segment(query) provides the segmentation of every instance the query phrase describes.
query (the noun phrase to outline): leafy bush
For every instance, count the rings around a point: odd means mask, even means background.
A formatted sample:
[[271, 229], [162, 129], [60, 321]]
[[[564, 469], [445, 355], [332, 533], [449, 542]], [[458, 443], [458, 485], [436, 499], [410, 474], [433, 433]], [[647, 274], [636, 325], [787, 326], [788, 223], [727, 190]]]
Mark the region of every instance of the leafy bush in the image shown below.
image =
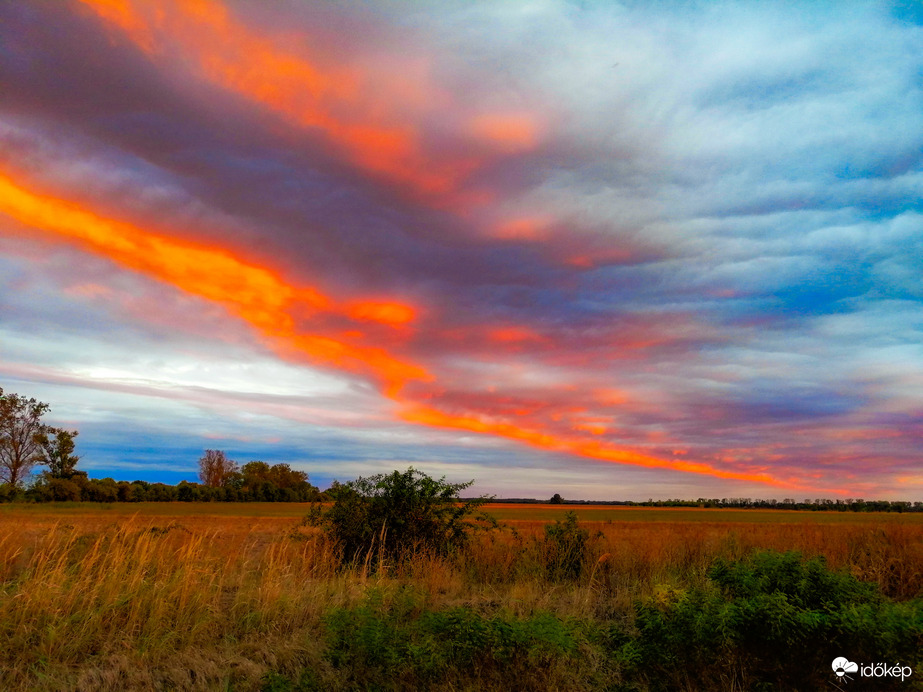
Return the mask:
[[606, 675], [605, 670], [597, 671], [587, 656], [589, 638], [594, 633], [585, 631], [585, 623], [563, 621], [548, 613], [535, 613], [524, 619], [499, 614], [485, 615], [465, 606], [433, 611], [423, 610], [421, 599], [411, 591], [406, 591], [387, 601], [374, 589], [358, 607], [334, 609], [327, 617], [327, 660], [347, 679], [340, 682], [348, 689], [425, 689], [438, 681], [453, 690], [455, 682], [464, 689], [564, 689], [578, 679], [584, 684], [597, 675]]
[[27, 491], [26, 496], [34, 498], [37, 502], [52, 501], [81, 501], [81, 488], [77, 483], [71, 480], [62, 478], [49, 477], [37, 483]]
[[462, 546], [476, 527], [490, 526], [490, 519], [482, 515], [475, 516], [475, 511], [487, 498], [460, 500], [458, 493], [473, 483], [448, 484], [444, 478], [436, 480], [411, 467], [404, 472], [394, 472], [355, 480], [330, 489], [334, 502], [327, 512], [320, 511], [309, 517], [310, 521], [325, 528], [329, 536], [342, 547], [344, 558], [348, 561], [380, 555], [387, 559], [401, 560], [416, 551], [429, 551], [443, 555]]
[[261, 692], [318, 692], [327, 688], [321, 683], [312, 669], [303, 669], [297, 678], [293, 680], [279, 673], [272, 671], [264, 675], [261, 681]]
[[621, 656], [649, 681], [651, 689], [722, 689], [730, 687], [753, 689], [821, 689], [829, 681], [831, 660], [843, 654], [857, 661], [903, 663], [919, 667], [923, 630], [923, 605], [920, 601], [896, 604], [884, 598], [874, 585], [861, 582], [847, 573], [830, 571], [821, 556], [805, 561], [797, 552], [781, 553], [765, 551], [739, 562], [717, 561], [709, 572], [711, 588], [663, 592], [638, 605], [635, 622], [640, 635], [622, 646]]
[[545, 534], [543, 547], [543, 554], [548, 578], [555, 581], [562, 580], [574, 580], [579, 578], [585, 564], [587, 552], [588, 531], [579, 527], [576, 512], [568, 511], [563, 520], [548, 524], [544, 526]]

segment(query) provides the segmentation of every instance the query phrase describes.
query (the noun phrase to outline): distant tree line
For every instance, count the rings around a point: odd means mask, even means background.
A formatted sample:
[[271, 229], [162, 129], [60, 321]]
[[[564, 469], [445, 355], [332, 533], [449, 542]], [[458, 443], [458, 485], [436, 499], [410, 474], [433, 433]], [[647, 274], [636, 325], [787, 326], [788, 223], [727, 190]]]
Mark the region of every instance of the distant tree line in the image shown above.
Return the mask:
[[854, 498], [838, 499], [819, 498], [797, 501], [791, 498], [780, 500], [772, 499], [730, 498], [712, 499], [700, 498], [696, 500], [650, 500], [646, 502], [632, 504], [643, 506], [668, 507], [695, 507], [751, 509], [773, 509], [811, 511], [866, 512], [923, 512], [923, 502], [853, 499]]
[[[199, 483], [182, 481], [176, 485], [139, 481], [116, 481], [111, 478], [95, 479], [76, 467], [80, 457], [75, 454], [75, 442], [78, 432], [52, 427], [41, 420], [50, 407], [45, 403], [13, 393], [5, 393], [0, 387], [0, 502], [22, 500], [40, 502], [61, 501], [117, 502], [222, 501], [301, 502], [323, 500], [327, 497], [309, 482], [306, 472], [293, 470], [285, 463], [271, 465], [261, 461], [252, 461], [240, 466], [219, 450], [206, 450], [199, 462]], [[39, 475], [32, 474], [36, 466], [46, 467]]]
[[699, 498], [695, 500], [669, 499], [665, 500], [625, 501], [565, 500], [557, 492], [550, 500], [540, 500], [525, 498], [501, 499], [505, 503], [534, 504], [538, 503], [559, 504], [629, 506], [672, 507], [726, 508], [733, 509], [769, 509], [813, 511], [860, 512], [923, 512], [923, 502], [853, 499], [854, 498], [838, 499], [818, 498], [799, 501], [788, 497], [782, 500], [772, 499], [728, 498]]
[[327, 500], [327, 495], [308, 482], [307, 473], [294, 470], [284, 463], [271, 465], [261, 461], [250, 461], [225, 479], [224, 483], [216, 485], [205, 483], [182, 481], [175, 485], [142, 481], [116, 481], [111, 478], [89, 478], [85, 471], [73, 470], [65, 475], [54, 475], [49, 471], [44, 471], [27, 487], [16, 487], [9, 483], [0, 484], [0, 502], [19, 500], [39, 502], [61, 501], [112, 502], [307, 502]]

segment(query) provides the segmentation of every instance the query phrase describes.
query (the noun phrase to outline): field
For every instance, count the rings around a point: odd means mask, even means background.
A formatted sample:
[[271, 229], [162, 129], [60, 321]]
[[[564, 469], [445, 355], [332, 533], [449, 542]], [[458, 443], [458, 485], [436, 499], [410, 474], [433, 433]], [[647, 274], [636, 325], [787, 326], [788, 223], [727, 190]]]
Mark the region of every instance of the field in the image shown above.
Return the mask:
[[[395, 565], [374, 554], [343, 568], [320, 530], [302, 522], [308, 506], [293, 504], [144, 503], [100, 505], [66, 504], [0, 505], [0, 641], [4, 642], [0, 689], [98, 690], [149, 689], [293, 690], [322, 689], [509, 689], [512, 678], [516, 689], [748, 689], [757, 674], [730, 648], [717, 661], [701, 661], [704, 678], [689, 670], [659, 687], [656, 665], [664, 666], [643, 639], [662, 615], [677, 619], [689, 603], [714, 591], [709, 575], [716, 560], [743, 561], [762, 549], [824, 557], [831, 572], [870, 583], [884, 604], [867, 613], [858, 600], [852, 610], [884, 627], [897, 650], [921, 651], [919, 598], [923, 592], [923, 514], [892, 514], [534, 505], [487, 505], [503, 528], [475, 536], [467, 550], [445, 558], [422, 553]], [[830, 675], [827, 651], [804, 654], [810, 680]], [[833, 582], [816, 570], [807, 575], [818, 589]], [[771, 636], [789, 637], [793, 656], [803, 652], [784, 627]], [[914, 677], [893, 689], [922, 689]], [[567, 511], [575, 511], [580, 524], [566, 528]], [[548, 521], [564, 528], [553, 537], [545, 532]], [[790, 689], [812, 689], [797, 680], [787, 682]], [[580, 554], [567, 553], [575, 535]], [[791, 560], [772, 569], [793, 570]], [[835, 588], [856, 589], [841, 580]]]

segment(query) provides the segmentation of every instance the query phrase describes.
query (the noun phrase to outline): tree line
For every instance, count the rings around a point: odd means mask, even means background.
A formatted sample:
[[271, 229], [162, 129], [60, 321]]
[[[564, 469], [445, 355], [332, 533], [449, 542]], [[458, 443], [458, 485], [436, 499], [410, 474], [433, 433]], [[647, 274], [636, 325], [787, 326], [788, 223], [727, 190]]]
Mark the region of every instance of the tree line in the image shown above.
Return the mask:
[[639, 501], [623, 500], [580, 500], [564, 499], [557, 492], [552, 498], [545, 500], [526, 498], [503, 498], [502, 502], [508, 504], [557, 504], [646, 507], [702, 508], [717, 509], [770, 509], [808, 511], [867, 512], [923, 512], [923, 502], [853, 499], [855, 498], [837, 499], [821, 498], [798, 501], [789, 497], [782, 500], [772, 499], [728, 498], [700, 498], [693, 500], [672, 499]]
[[781, 499], [721, 498], [700, 498], [696, 500], [681, 500], [677, 499], [629, 503], [638, 506], [726, 508], [741, 509], [773, 509], [806, 511], [867, 512], [923, 512], [923, 502], [853, 499], [855, 498], [838, 499], [820, 498], [797, 501], [791, 498]]
[[[5, 393], [0, 387], [0, 501], [24, 500], [37, 502], [58, 501], [120, 502], [219, 501], [303, 502], [323, 500], [327, 497], [309, 482], [307, 473], [293, 469], [286, 463], [271, 464], [254, 460], [240, 466], [219, 450], [206, 450], [199, 461], [199, 483], [184, 481], [174, 485], [141, 481], [116, 481], [111, 478], [89, 478], [87, 473], [76, 468], [80, 458], [75, 452], [77, 431], [53, 427], [42, 420], [50, 407], [45, 403], [13, 393]], [[37, 466], [45, 467], [41, 474], [33, 474]]]
[[215, 485], [204, 482], [191, 482], [184, 480], [175, 485], [137, 480], [133, 481], [116, 481], [111, 478], [89, 478], [86, 472], [74, 469], [62, 475], [56, 475], [51, 471], [44, 471], [27, 484], [14, 485], [8, 482], [0, 484], [0, 502], [23, 500], [37, 502], [65, 501], [110, 502], [310, 502], [327, 500], [327, 495], [309, 482], [306, 473], [294, 470], [284, 463], [271, 465], [261, 461], [252, 461], [244, 465], [223, 484]]

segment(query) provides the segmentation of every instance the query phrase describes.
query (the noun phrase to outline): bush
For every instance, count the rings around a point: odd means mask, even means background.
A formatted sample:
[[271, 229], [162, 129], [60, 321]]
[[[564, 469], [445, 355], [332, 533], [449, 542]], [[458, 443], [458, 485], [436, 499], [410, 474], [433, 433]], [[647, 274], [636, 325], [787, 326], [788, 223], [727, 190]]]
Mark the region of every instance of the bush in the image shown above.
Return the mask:
[[18, 497], [17, 489], [9, 483], [0, 483], [0, 503], [12, 501]]
[[388, 601], [377, 590], [371, 590], [364, 603], [354, 607], [333, 609], [326, 618], [326, 658], [334, 668], [347, 678], [342, 686], [348, 689], [428, 689], [437, 683], [444, 689], [520, 689], [529, 690], [595, 688], [590, 682], [596, 677], [605, 678], [607, 670], [600, 656], [591, 655], [593, 633], [582, 623], [562, 620], [549, 613], [537, 612], [522, 619], [500, 613], [486, 615], [465, 606], [430, 611], [424, 609], [423, 595], [404, 590]]
[[553, 581], [566, 580], [575, 580], [579, 578], [586, 562], [588, 531], [579, 527], [576, 512], [568, 511], [563, 520], [548, 524], [544, 526], [545, 534], [544, 543], [542, 547], [547, 577]]
[[333, 506], [325, 512], [318, 511], [308, 518], [312, 523], [323, 526], [329, 536], [342, 547], [344, 560], [352, 561], [378, 555], [387, 559], [402, 560], [418, 550], [445, 555], [465, 544], [471, 531], [480, 526], [490, 525], [489, 517], [473, 515], [486, 498], [462, 500], [457, 496], [460, 491], [469, 487], [474, 482], [455, 484], [447, 483], [444, 478], [436, 480], [411, 467], [402, 473], [398, 471], [355, 480], [332, 488]]
[[112, 478], [106, 478], [102, 479], [90, 479], [88, 485], [83, 492], [83, 500], [98, 502], [116, 502], [118, 499], [118, 486]]
[[190, 483], [184, 480], [182, 480], [176, 487], [177, 500], [180, 501], [186, 502], [201, 501], [201, 491], [199, 485], [196, 483]]
[[47, 482], [48, 488], [54, 501], [81, 501], [81, 489], [79, 485], [71, 480], [60, 478], [50, 478]]
[[640, 636], [624, 645], [621, 654], [650, 684], [651, 689], [724, 689], [732, 686], [747, 689], [822, 689], [831, 679], [830, 661], [843, 654], [854, 661], [901, 663], [919, 667], [923, 632], [923, 602], [893, 603], [882, 596], [876, 586], [859, 581], [847, 573], [830, 571], [821, 556], [805, 561], [797, 552], [781, 553], [764, 550], [740, 562], [717, 561], [709, 571], [710, 587], [686, 591], [667, 590], [637, 606], [636, 623]]

